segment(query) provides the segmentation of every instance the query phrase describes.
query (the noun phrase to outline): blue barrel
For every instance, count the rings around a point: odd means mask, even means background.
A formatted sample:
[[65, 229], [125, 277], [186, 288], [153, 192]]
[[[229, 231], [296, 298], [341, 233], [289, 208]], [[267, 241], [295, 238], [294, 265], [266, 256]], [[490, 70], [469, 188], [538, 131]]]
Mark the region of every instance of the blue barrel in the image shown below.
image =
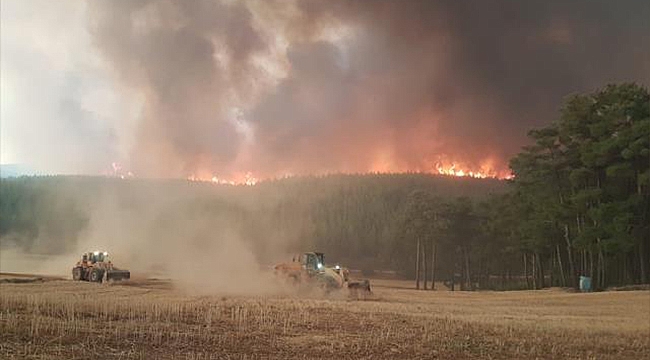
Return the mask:
[[590, 292], [592, 289], [592, 281], [591, 277], [581, 276], [580, 277], [579, 286], [581, 291], [584, 292]]

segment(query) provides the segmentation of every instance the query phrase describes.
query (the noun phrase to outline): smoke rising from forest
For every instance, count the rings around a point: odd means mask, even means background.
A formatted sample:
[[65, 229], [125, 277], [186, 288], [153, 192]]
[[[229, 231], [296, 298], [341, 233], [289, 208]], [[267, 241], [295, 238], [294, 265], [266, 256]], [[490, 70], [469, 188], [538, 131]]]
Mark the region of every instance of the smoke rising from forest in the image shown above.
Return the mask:
[[[650, 5], [644, 1], [574, 1], [493, 2], [437, 1], [381, 2], [349, 1], [144, 1], [123, 2], [95, 1], [83, 4], [82, 18], [88, 46], [117, 95], [115, 105], [130, 103], [132, 118], [106, 111], [99, 117], [92, 106], [103, 108], [106, 104], [69, 102], [77, 111], [66, 111], [61, 116], [78, 120], [65, 122], [64, 130], [95, 122], [103, 125], [84, 132], [67, 132], [66, 144], [82, 144], [68, 149], [105, 165], [90, 166], [93, 160], [76, 163], [91, 170], [106, 166], [108, 153], [138, 176], [167, 177], [240, 177], [248, 171], [261, 178], [294, 174], [381, 171], [431, 171], [439, 164], [457, 163], [469, 170], [505, 171], [508, 159], [525, 143], [526, 130], [554, 119], [563, 95], [593, 89], [613, 80], [650, 83], [650, 48], [641, 45], [650, 42]], [[95, 68], [81, 73], [79, 83], [94, 75]], [[97, 141], [86, 140], [90, 130]], [[31, 156], [25, 144], [23, 158]], [[59, 144], [59, 139], [49, 139], [51, 145]]]
[[590, 91], [609, 82], [635, 81], [650, 84], [650, 30], [648, 1], [529, 1], [524, 3], [502, 0], [487, 4], [464, 1], [229, 1], [196, 1], [60, 2], [7, 0], [2, 2], [2, 163], [20, 163], [40, 173], [98, 174], [111, 171], [111, 162], [120, 163], [123, 170], [144, 177], [182, 177], [240, 179], [250, 171], [256, 178], [317, 173], [383, 171], [433, 171], [437, 165], [457, 164], [466, 170], [504, 173], [508, 160], [526, 141], [526, 131], [556, 118], [561, 98], [571, 93]]

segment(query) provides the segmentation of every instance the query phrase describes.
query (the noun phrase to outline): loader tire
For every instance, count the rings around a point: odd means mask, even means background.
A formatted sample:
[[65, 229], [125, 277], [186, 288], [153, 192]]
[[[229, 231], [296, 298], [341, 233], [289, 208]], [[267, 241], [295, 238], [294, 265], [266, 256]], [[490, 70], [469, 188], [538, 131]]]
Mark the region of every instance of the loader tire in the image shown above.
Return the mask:
[[92, 282], [96, 282], [101, 283], [103, 279], [103, 274], [101, 270], [97, 269], [92, 269], [90, 273], [90, 275], [89, 280]]
[[82, 280], [82, 269], [79, 267], [75, 267], [72, 271], [73, 280], [78, 281]]

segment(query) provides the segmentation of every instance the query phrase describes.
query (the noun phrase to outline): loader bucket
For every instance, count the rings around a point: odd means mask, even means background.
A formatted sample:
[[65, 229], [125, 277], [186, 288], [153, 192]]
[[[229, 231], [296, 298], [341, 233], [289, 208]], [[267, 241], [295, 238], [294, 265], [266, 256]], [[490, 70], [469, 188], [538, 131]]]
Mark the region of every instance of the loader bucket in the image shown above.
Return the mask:
[[106, 273], [106, 280], [123, 280], [130, 279], [130, 272], [127, 270], [108, 270]]

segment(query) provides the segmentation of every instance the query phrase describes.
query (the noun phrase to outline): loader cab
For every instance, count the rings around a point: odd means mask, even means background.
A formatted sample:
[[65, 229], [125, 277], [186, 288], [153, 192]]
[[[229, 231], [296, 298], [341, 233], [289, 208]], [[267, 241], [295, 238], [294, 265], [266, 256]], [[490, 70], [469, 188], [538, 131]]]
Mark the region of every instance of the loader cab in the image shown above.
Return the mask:
[[83, 261], [86, 261], [92, 264], [94, 264], [98, 262], [104, 262], [108, 261], [108, 253], [106, 252], [94, 251], [83, 255]]
[[324, 270], [324, 253], [308, 252], [310, 253], [305, 253], [301, 255], [300, 260], [301, 265], [306, 269], [310, 271], [315, 271], [319, 272]]

